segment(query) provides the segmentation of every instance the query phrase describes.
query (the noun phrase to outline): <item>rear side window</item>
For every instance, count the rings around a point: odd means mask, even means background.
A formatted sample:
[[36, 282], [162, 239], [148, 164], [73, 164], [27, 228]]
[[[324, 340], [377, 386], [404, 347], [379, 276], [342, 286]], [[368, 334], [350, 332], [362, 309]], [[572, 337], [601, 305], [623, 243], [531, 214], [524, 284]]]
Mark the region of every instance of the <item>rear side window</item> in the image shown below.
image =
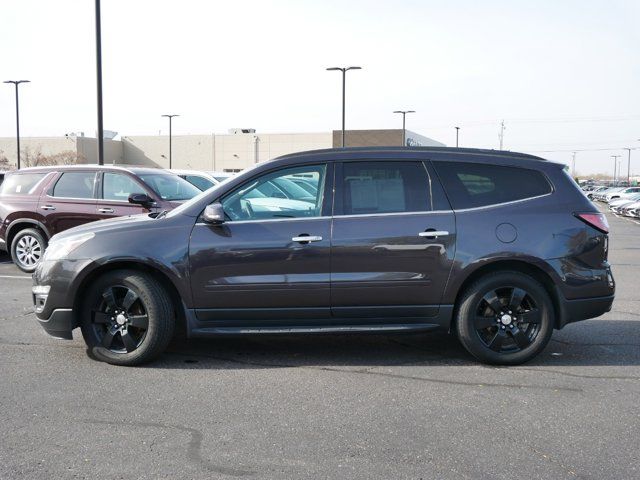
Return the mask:
[[432, 162], [443, 184], [453, 208], [457, 209], [474, 208], [530, 198], [547, 194], [551, 192], [551, 186], [543, 174], [535, 170], [515, 167], [457, 162]]
[[0, 194], [17, 195], [28, 195], [32, 190], [46, 175], [46, 173], [30, 173], [28, 174], [11, 174], [6, 176], [4, 181], [0, 187]]
[[199, 189], [203, 191], [208, 189], [214, 186], [214, 182], [203, 177], [198, 176], [194, 175], [187, 175], [183, 178]]
[[430, 211], [429, 180], [424, 165], [420, 162], [397, 162], [356, 162], [343, 164], [343, 208], [344, 214], [369, 214]]
[[95, 172], [64, 172], [56, 183], [53, 190], [52, 196], [57, 197], [84, 199], [90, 199], [94, 197]]

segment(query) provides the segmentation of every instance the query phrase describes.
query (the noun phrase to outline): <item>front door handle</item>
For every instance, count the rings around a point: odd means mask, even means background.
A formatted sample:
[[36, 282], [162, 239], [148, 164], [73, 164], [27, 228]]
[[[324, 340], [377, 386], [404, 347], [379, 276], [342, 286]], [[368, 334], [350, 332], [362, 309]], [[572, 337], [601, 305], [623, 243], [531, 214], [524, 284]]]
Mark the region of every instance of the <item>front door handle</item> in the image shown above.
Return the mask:
[[97, 212], [102, 213], [114, 213], [114, 209], [110, 208], [101, 208], [97, 210], [99, 211]]
[[322, 241], [322, 237], [320, 236], [312, 236], [304, 234], [302, 235], [291, 238], [293, 242], [306, 243]]
[[49, 205], [43, 205], [41, 208], [44, 210], [56, 210], [56, 207]]
[[418, 236], [422, 237], [431, 238], [435, 238], [443, 236], [448, 236], [450, 232], [446, 231], [429, 230], [427, 231], [420, 232], [419, 231]]

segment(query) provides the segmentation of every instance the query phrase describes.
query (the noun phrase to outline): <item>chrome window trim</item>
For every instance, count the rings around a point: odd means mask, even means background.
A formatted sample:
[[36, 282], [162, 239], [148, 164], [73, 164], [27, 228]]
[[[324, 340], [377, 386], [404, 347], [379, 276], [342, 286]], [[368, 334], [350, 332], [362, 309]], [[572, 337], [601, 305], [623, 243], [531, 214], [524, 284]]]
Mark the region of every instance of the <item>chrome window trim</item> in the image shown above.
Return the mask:
[[422, 211], [400, 212], [375, 213], [359, 214], [335, 215], [333, 218], [349, 218], [372, 217], [402, 216], [405, 215], [416, 215], [437, 214], [452, 213], [452, 210], [429, 210], [427, 211]]
[[[322, 220], [331, 219], [331, 216], [315, 216], [313, 217], [303, 217], [281, 218], [270, 218], [251, 220], [242, 220], [236, 221], [230, 220], [218, 225], [219, 226], [229, 224], [238, 224], [253, 223], [276, 222], [290, 221], [311, 220]], [[216, 226], [215, 225], [200, 221], [195, 223], [196, 227], [197, 225]]]
[[554, 189], [550, 192], [545, 194], [532, 197], [528, 197], [523, 199], [514, 200], [512, 201], [486, 205], [476, 207], [472, 207], [461, 209], [453, 209], [454, 212], [464, 212], [476, 210], [492, 208], [502, 206], [524, 202], [545, 197], [552, 195], [554, 193]]

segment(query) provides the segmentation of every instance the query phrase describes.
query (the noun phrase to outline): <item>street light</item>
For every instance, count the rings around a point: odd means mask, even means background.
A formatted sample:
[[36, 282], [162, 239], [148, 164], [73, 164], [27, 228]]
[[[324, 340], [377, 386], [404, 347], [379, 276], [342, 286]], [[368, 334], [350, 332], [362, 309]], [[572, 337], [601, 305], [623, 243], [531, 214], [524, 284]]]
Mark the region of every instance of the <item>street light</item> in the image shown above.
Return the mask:
[[349, 67], [334, 67], [326, 68], [327, 71], [342, 71], [342, 148], [346, 147], [345, 146], [345, 94], [346, 76], [346, 72], [350, 70], [358, 70], [362, 67], [354, 66]]
[[457, 126], [453, 128], [457, 129], [456, 130], [456, 148], [460, 147], [459, 146], [459, 133], [460, 127]]
[[8, 84], [15, 84], [15, 94], [16, 116], [16, 129], [17, 151], [17, 169], [20, 169], [20, 142], [19, 119], [19, 101], [18, 88], [19, 84], [24, 83], [30, 83], [30, 80], [16, 80], [18, 81], [10, 80], [2, 82]]
[[163, 114], [162, 117], [165, 117], [169, 118], [169, 169], [173, 168], [172, 167], [172, 118], [175, 117], [180, 116], [177, 114]]
[[406, 125], [405, 118], [407, 113], [414, 113], [416, 112], [411, 110], [405, 111], [400, 110], [392, 112], [402, 114], [402, 132], [403, 130], [402, 139], [402, 146], [405, 146], [406, 142]]

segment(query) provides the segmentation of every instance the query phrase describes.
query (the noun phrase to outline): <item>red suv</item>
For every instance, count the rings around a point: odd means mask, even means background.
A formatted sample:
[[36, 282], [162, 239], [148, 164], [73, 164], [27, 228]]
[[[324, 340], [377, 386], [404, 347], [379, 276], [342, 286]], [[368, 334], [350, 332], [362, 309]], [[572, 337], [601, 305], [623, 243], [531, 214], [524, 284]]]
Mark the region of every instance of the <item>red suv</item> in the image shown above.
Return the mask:
[[9, 251], [15, 264], [24, 272], [32, 272], [40, 260], [51, 236], [57, 233], [88, 222], [114, 217], [170, 210], [199, 193], [198, 189], [181, 178], [162, 170], [150, 168], [130, 168], [111, 166], [73, 166], [39, 167], [23, 169], [7, 174], [0, 188], [0, 249]]

